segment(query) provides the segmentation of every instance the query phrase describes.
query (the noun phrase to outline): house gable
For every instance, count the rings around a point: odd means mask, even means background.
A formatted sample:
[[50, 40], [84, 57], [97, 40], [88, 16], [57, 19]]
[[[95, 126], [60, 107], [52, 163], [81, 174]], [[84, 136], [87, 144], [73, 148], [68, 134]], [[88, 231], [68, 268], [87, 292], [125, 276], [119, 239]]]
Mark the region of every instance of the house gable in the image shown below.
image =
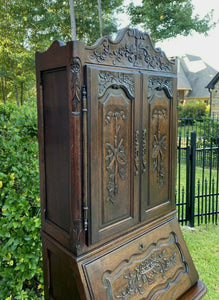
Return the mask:
[[209, 83], [206, 87], [210, 92], [211, 102], [211, 116], [216, 115], [214, 114], [219, 115], [219, 71], [215, 76]]
[[[200, 57], [187, 54], [178, 58], [178, 91], [184, 89], [184, 95], [185, 99], [190, 100], [209, 100], [210, 96], [209, 91], [205, 88], [209, 81], [212, 80], [217, 73], [217, 71], [202, 60]], [[186, 78], [186, 81], [182, 80], [182, 78]], [[184, 83], [188, 81], [189, 85]], [[191, 87], [190, 89], [187, 87]]]

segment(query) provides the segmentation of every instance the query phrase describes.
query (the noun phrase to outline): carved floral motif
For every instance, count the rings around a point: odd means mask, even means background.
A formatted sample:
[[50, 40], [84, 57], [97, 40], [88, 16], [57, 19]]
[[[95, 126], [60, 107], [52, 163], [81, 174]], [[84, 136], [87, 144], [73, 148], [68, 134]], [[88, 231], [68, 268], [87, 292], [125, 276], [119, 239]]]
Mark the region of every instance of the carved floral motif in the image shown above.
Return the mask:
[[158, 131], [154, 136], [153, 147], [152, 151], [153, 165], [153, 173], [156, 169], [157, 171], [157, 180], [159, 184], [159, 187], [163, 187], [161, 186], [165, 183], [165, 179], [166, 171], [163, 164], [164, 156], [166, 148], [165, 142], [166, 138], [166, 135], [161, 136], [160, 131]]
[[152, 150], [153, 168], [153, 172], [157, 171], [157, 181], [159, 185], [159, 188], [161, 188], [165, 182], [166, 171], [164, 167], [165, 150], [167, 149], [166, 145], [166, 141], [167, 135], [161, 135], [161, 131], [160, 118], [164, 118], [165, 121], [167, 118], [166, 109], [154, 109], [152, 116], [152, 118], [153, 122], [156, 118], [157, 125], [156, 127], [156, 131], [154, 134], [154, 139], [152, 145], [153, 146]]
[[127, 286], [119, 294], [115, 294], [117, 299], [127, 299], [125, 298], [134, 294], [138, 294], [142, 295], [145, 293], [144, 289], [147, 285], [151, 285], [161, 277], [165, 278], [165, 273], [167, 273], [170, 268], [176, 265], [176, 252], [172, 253], [169, 257], [166, 253], [165, 248], [151, 257], [145, 260], [136, 266], [134, 271], [125, 273], [123, 277], [127, 282]]
[[135, 175], [138, 175], [139, 173], [140, 164], [139, 151], [139, 130], [136, 130], [135, 135]]
[[127, 176], [127, 165], [128, 161], [127, 156], [124, 145], [124, 137], [119, 137], [120, 133], [120, 128], [119, 119], [124, 121], [126, 118], [124, 111], [116, 112], [109, 111], [105, 118], [105, 122], [108, 126], [113, 119], [114, 130], [114, 134], [113, 143], [109, 142], [105, 143], [106, 153], [105, 159], [106, 163], [106, 169], [108, 172], [108, 180], [107, 187], [108, 195], [106, 200], [115, 203], [116, 201], [116, 196], [118, 193], [118, 183], [119, 177], [121, 180], [125, 180]]
[[145, 173], [146, 172], [147, 160], [147, 152], [146, 135], [147, 131], [148, 130], [144, 129], [142, 131], [142, 173]]
[[[139, 130], [136, 130], [135, 135], [135, 175], [138, 175], [139, 173], [140, 165], [141, 167], [141, 172], [144, 173], [146, 172], [147, 158], [146, 138], [146, 136], [147, 130], [145, 129], [142, 130], [141, 141], [141, 149], [139, 152], [139, 138], [140, 134]], [[141, 160], [140, 162], [140, 158], [141, 156]], [[141, 151], [141, 155], [140, 153]]]

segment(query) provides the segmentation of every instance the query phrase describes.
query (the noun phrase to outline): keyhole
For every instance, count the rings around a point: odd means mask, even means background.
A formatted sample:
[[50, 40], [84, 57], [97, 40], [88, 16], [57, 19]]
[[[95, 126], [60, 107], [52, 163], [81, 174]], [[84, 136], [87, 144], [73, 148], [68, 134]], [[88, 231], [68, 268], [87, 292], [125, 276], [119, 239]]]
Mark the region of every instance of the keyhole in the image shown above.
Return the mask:
[[139, 249], [141, 252], [144, 248], [144, 246], [142, 242], [140, 242], [139, 245]]

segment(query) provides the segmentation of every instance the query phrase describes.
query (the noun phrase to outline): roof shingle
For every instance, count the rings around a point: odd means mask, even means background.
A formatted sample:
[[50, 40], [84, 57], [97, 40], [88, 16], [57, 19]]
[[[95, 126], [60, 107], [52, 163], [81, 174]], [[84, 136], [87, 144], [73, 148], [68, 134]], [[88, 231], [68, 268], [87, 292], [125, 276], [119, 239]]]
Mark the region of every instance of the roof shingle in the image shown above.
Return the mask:
[[[178, 57], [178, 89], [184, 89], [189, 91], [186, 97], [189, 98], [202, 98], [209, 97], [209, 92], [206, 88], [206, 86], [214, 77], [217, 73], [217, 71], [202, 60], [200, 57], [187, 54], [181, 57]], [[188, 88], [190, 85], [190, 89]]]

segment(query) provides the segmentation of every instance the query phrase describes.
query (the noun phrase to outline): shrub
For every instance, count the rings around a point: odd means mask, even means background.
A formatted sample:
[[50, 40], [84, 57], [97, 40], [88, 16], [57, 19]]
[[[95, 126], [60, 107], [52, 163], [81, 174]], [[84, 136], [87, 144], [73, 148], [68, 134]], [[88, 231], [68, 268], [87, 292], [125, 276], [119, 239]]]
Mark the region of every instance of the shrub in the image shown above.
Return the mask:
[[206, 116], [207, 107], [205, 103], [201, 101], [197, 101], [199, 102], [188, 102], [184, 105], [180, 103], [179, 106], [179, 118], [194, 119], [201, 119]]
[[40, 228], [40, 208], [38, 158], [37, 127], [37, 120], [36, 109], [33, 105], [19, 107], [10, 104], [8, 105], [0, 105], [0, 245], [1, 249], [0, 254], [0, 299], [37, 299], [41, 296], [42, 288], [42, 262], [41, 251]]

